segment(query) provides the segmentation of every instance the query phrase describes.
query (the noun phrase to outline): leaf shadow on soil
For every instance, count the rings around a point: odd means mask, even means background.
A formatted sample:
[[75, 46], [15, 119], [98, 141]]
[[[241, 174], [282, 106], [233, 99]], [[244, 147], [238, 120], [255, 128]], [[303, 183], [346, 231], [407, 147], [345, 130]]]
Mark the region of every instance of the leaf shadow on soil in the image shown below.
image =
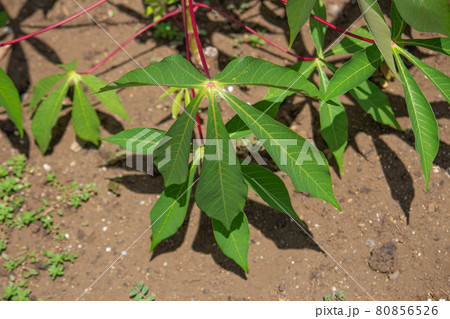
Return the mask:
[[[290, 217], [269, 207], [252, 200], [248, 200], [244, 210], [250, 224], [264, 235], [263, 236], [273, 241], [279, 249], [312, 249], [316, 251], [323, 252], [320, 248], [296, 223], [292, 222]], [[232, 272], [244, 279], [247, 279], [245, 272], [231, 259], [224, 255], [221, 250], [217, 245], [213, 234], [213, 230], [211, 220], [202, 211], [198, 230], [195, 239], [192, 245], [193, 250], [199, 252], [206, 254], [210, 254], [216, 263], [224, 269]], [[249, 251], [257, 251], [258, 247], [252, 239]], [[251, 270], [252, 260], [249, 260], [249, 267]], [[304, 229], [311, 235], [309, 229]]]
[[[344, 104], [349, 121], [348, 136], [348, 147], [352, 148], [359, 154], [365, 158], [368, 154], [362, 153], [355, 139], [360, 132], [372, 137], [374, 149], [375, 149], [380, 158], [380, 164], [388, 185], [390, 189], [392, 198], [398, 202], [409, 224], [409, 217], [411, 205], [415, 195], [415, 191], [413, 181], [411, 174], [394, 150], [389, 147], [382, 139], [382, 135], [395, 135], [406, 144], [413, 148], [415, 141], [413, 132], [411, 130], [405, 131], [401, 131], [385, 125], [375, 122], [369, 115], [365, 113], [353, 98], [348, 95], [354, 102], [353, 106], [352, 104]], [[306, 99], [306, 104], [308, 104], [311, 112], [311, 122], [313, 133], [313, 139], [318, 149], [325, 153], [329, 152], [328, 147], [321, 134], [320, 125], [320, 117], [313, 100]], [[292, 99], [288, 98], [280, 107], [277, 119], [287, 126], [291, 126], [302, 111], [304, 106], [302, 101], [300, 107], [292, 106]], [[396, 117], [408, 117], [405, 101], [401, 96], [388, 93], [385, 92], [389, 100]], [[437, 154], [434, 164], [446, 170], [450, 167], [450, 160], [447, 155], [450, 151], [450, 145], [441, 140], [438, 154]], [[450, 111], [446, 102], [430, 102], [432, 106], [437, 118], [450, 118]], [[338, 176], [341, 176], [334, 157], [328, 159], [330, 165]], [[280, 114], [286, 114], [281, 119]]]
[[[392, 198], [398, 202], [409, 224], [409, 217], [411, 205], [415, 195], [413, 180], [407, 169], [401, 160], [396, 154], [381, 138], [382, 135], [394, 134], [398, 136], [402, 132], [390, 127], [375, 122], [371, 117], [366, 115], [358, 105], [352, 105], [344, 104], [349, 121], [348, 134], [348, 147], [352, 148], [359, 154], [367, 159], [367, 153], [363, 154], [356, 142], [356, 134], [363, 133], [372, 137], [373, 142], [373, 146], [380, 158], [379, 162], [382, 169], [391, 193]], [[314, 135], [314, 141], [321, 151], [327, 150], [327, 146], [320, 133], [320, 119], [317, 109], [311, 104], [312, 123]], [[334, 158], [328, 161], [336, 173], [340, 173], [336, 162]]]
[[8, 139], [10, 141], [11, 147], [15, 148], [19, 152], [29, 158], [30, 143], [30, 139], [26, 131], [24, 131], [24, 136], [21, 138], [15, 125], [9, 118], [4, 120], [0, 120], [0, 131], [2, 131]]
[[[27, 59], [24, 53], [21, 42], [12, 46], [12, 50], [6, 71], [8, 75], [14, 83], [20, 94], [26, 93], [31, 83]], [[45, 16], [50, 10], [51, 10], [57, 1], [58, 0], [28, 0], [19, 11], [19, 14], [14, 18], [9, 17], [9, 21], [8, 26], [12, 29], [13, 38], [18, 38], [27, 34], [21, 30], [21, 23], [39, 10], [43, 10]], [[50, 62], [54, 64], [62, 63], [55, 51], [48, 45], [44, 42], [36, 38], [30, 38], [25, 40], [41, 55]], [[0, 11], [4, 11], [5, 9], [2, 3], [0, 3]]]

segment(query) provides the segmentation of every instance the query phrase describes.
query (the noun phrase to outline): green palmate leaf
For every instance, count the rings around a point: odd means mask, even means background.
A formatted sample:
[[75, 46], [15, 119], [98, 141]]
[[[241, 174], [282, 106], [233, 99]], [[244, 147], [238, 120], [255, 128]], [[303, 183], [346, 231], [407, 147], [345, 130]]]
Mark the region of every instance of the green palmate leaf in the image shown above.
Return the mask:
[[7, 24], [8, 20], [8, 15], [6, 11], [2, 11], [1, 13], [0, 11], [0, 28], [4, 27]]
[[376, 44], [393, 74], [398, 78], [398, 75], [396, 70], [393, 56], [392, 52], [391, 41], [391, 33], [389, 28], [386, 24], [384, 17], [378, 4], [376, 0], [358, 0], [359, 5], [366, 21], [369, 29], [376, 43]]
[[188, 61], [180, 55], [173, 55], [164, 59], [160, 62], [152, 64], [142, 69], [137, 69], [126, 74], [116, 81], [108, 85], [101, 90], [101, 92], [122, 88], [140, 86], [152, 86], [157, 85], [184, 88], [202, 88], [209, 80], [203, 75]]
[[[129, 122], [131, 122], [118, 96], [115, 92], [111, 91], [109, 92], [98, 93], [95, 95], [99, 101], [111, 112], [120, 116]], [[97, 77], [90, 74], [81, 75], [80, 79], [91, 91], [95, 93], [101, 90], [101, 88], [107, 85], [107, 83], [101, 79]]]
[[398, 47], [398, 51], [407, 58], [420, 69], [442, 94], [450, 104], [450, 78], [446, 75], [423, 62], [405, 50]]
[[180, 116], [171, 127], [166, 134], [166, 138], [162, 139], [154, 151], [154, 158], [159, 170], [164, 177], [164, 182], [166, 186], [174, 184], [180, 184], [185, 182], [188, 174], [188, 164], [193, 127], [196, 122], [194, 116], [198, 109], [199, 105], [205, 94], [206, 88], [191, 102]]
[[427, 48], [443, 54], [450, 55], [450, 38], [432, 38], [428, 39], [403, 39], [396, 42], [398, 45], [403, 46], [407, 45], [412, 46], [419, 46]]
[[74, 93], [73, 100], [72, 117], [74, 129], [77, 135], [84, 140], [94, 143], [96, 145], [98, 145], [100, 133], [100, 121], [98, 117], [97, 113], [90, 103], [79, 82], [75, 80], [74, 85]]
[[428, 32], [438, 32], [450, 36], [450, 6], [448, 0], [395, 0], [398, 10], [407, 23], [417, 30]]
[[124, 130], [117, 134], [113, 136], [106, 138], [101, 139], [113, 143], [130, 152], [138, 154], [153, 154], [154, 150], [163, 137], [165, 136], [166, 132], [161, 130], [156, 129], [142, 128], [132, 128], [134, 129]]
[[359, 104], [366, 113], [370, 114], [373, 119], [378, 122], [385, 125], [389, 125], [398, 129], [402, 129], [401, 128], [397, 121], [394, 113], [389, 103], [389, 100], [386, 95], [381, 91], [377, 85], [372, 82], [368, 80], [364, 82], [350, 91], [350, 92], [353, 97]]
[[356, 86], [357, 86], [369, 78], [376, 70], [382, 60], [382, 57], [375, 44], [363, 50], [356, 53], [352, 56], [351, 60], [347, 62], [338, 69], [329, 84], [323, 100], [329, 100], [345, 93]]
[[[272, 117], [275, 117], [281, 104], [286, 98], [294, 93], [286, 90], [270, 88], [265, 96], [264, 100], [257, 102], [252, 106]], [[235, 115], [226, 125], [229, 135], [231, 139], [235, 139], [246, 136], [251, 134], [251, 131], [238, 115]]]
[[391, 19], [391, 25], [392, 25], [391, 29], [392, 39], [395, 40], [400, 39], [403, 32], [406, 26], [407, 25], [405, 21], [401, 16], [397, 9], [395, 2], [392, 2], [391, 9], [390, 17]]
[[239, 213], [243, 210], [247, 197], [248, 188], [242, 176], [241, 170], [224, 124], [223, 123], [214, 94], [209, 90], [208, 95], [209, 103], [207, 131], [204, 158], [202, 169], [196, 192], [196, 200], [198, 207], [210, 217], [219, 221], [229, 230], [233, 221]]
[[[270, 88], [263, 100], [256, 103], [252, 106], [272, 117], [275, 117], [280, 106], [287, 97], [296, 93], [284, 89]], [[226, 125], [230, 138], [235, 139], [245, 136], [250, 135], [251, 131], [238, 115], [235, 115]], [[314, 63], [310, 61], [304, 61], [294, 65], [289, 68], [301, 74], [304, 78], [308, 79], [311, 74], [314, 70]]]
[[33, 90], [33, 94], [30, 100], [29, 106], [30, 106], [29, 112], [33, 112], [35, 108], [44, 97], [44, 96], [48, 94], [52, 88], [64, 78], [67, 77], [67, 74], [55, 74], [47, 77], [45, 77], [37, 82], [34, 86]]
[[428, 188], [429, 177], [432, 163], [436, 156], [439, 148], [438, 125], [432, 109], [429, 103], [412, 76], [411, 76], [406, 67], [401, 60], [400, 56], [396, 52], [395, 56], [402, 81], [407, 107], [415, 138], [415, 147], [421, 158], [421, 164], [426, 184], [424, 189]]
[[187, 213], [195, 174], [198, 163], [200, 159], [200, 152], [197, 151], [190, 165], [188, 178], [183, 184], [174, 184], [167, 187], [163, 192], [151, 210], [150, 215], [152, 231], [152, 240], [150, 252], [162, 241], [175, 234], [179, 227], [182, 225]]
[[340, 208], [334, 196], [332, 189], [331, 179], [326, 159], [323, 154], [308, 141], [274, 119], [226, 92], [223, 90], [222, 95], [230, 105], [258, 138], [263, 140], [263, 145], [281, 170], [287, 173], [290, 177], [294, 185], [295, 189], [301, 192], [306, 192], [318, 198], [324, 199], [338, 208]]
[[77, 62], [78, 61], [74, 60], [69, 63], [65, 64], [60, 64], [56, 65], [63, 69], [69, 72], [74, 71], [75, 71], [75, 70], [77, 66]]
[[21, 102], [19, 94], [14, 84], [7, 74], [6, 74], [2, 68], [0, 68], [0, 106], [6, 109], [10, 119], [15, 124], [19, 131], [21, 136], [23, 136], [22, 117], [22, 113]]
[[251, 163], [241, 164], [241, 169], [244, 176], [245, 180], [252, 190], [271, 207], [283, 213], [287, 214], [300, 223], [305, 226], [304, 222], [299, 218], [292, 206], [288, 191], [285, 185], [279, 176], [276, 175], [271, 171], [261, 166]]
[[[353, 38], [355, 37], [346, 36], [339, 42], [330, 50], [323, 54], [325, 58], [332, 55], [343, 54], [349, 54], [357, 52], [362, 50], [372, 45], [369, 43], [359, 39]], [[368, 38], [373, 37], [365, 25], [364, 27], [359, 28], [351, 32], [357, 35]]]
[[233, 221], [230, 228], [228, 230], [219, 220], [212, 219], [213, 231], [216, 241], [224, 254], [236, 262], [245, 272], [249, 272], [247, 258], [249, 246], [250, 229], [246, 215], [241, 211]]
[[[310, 17], [310, 25], [311, 33], [317, 52], [317, 56], [321, 56], [323, 51], [324, 42], [326, 31], [326, 25]], [[318, 0], [314, 3], [313, 14], [326, 21], [327, 17], [326, 8], [322, 0]]]
[[[360, 105], [365, 112], [371, 115], [374, 120], [382, 124], [392, 126], [401, 129], [401, 128], [397, 121], [394, 113], [389, 103], [388, 97], [381, 91], [379, 87], [370, 81], [368, 80], [360, 84], [360, 85], [349, 91], [353, 97]], [[326, 62], [323, 63], [334, 73], [338, 68], [331, 64]]]
[[313, 7], [316, 0], [288, 0], [286, 6], [286, 10], [290, 32], [290, 47], [291, 47], [295, 39], [301, 28], [308, 19]]
[[[343, 156], [347, 145], [348, 135], [348, 118], [345, 109], [339, 99], [336, 97], [332, 99], [332, 103], [328, 103], [324, 100], [320, 102], [320, 116], [321, 134], [335, 158], [341, 172], [343, 172]], [[329, 83], [329, 80], [321, 64], [318, 68], [321, 90], [326, 91]]]
[[167, 97], [171, 94], [176, 92], [180, 89], [177, 87], [172, 87], [168, 89], [158, 98], [157, 102], [158, 102]]
[[218, 82], [219, 85], [252, 85], [272, 87], [288, 90], [298, 93], [307, 95], [316, 98], [320, 95], [319, 91], [316, 86], [298, 73], [293, 70], [259, 59], [251, 57], [244, 57], [233, 60], [229, 63], [221, 73], [214, 77], [213, 81]]
[[56, 123], [62, 108], [62, 104], [69, 88], [70, 80], [66, 79], [64, 83], [62, 84], [45, 98], [37, 110], [32, 120], [32, 132], [42, 153], [45, 153], [50, 143], [52, 130]]
[[180, 109], [180, 105], [183, 97], [184, 95], [184, 88], [177, 93], [177, 94], [172, 104], [172, 118], [176, 118], [178, 115]]

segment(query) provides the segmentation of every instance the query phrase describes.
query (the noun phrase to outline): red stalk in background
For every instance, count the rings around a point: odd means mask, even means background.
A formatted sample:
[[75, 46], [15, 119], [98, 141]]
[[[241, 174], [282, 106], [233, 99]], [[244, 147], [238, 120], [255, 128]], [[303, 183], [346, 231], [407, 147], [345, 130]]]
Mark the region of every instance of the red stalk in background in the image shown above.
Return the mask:
[[158, 23], [171, 17], [173, 17], [177, 14], [181, 12], [181, 11], [182, 10], [178, 9], [172, 12], [167, 14], [156, 21], [148, 25], [142, 29], [126, 41], [115, 50], [109, 55], [101, 62], [89, 70], [85, 72], [79, 74], [89, 74], [91, 73], [100, 67], [121, 50], [129, 43], [141, 34]]
[[194, 3], [194, 5], [212, 10], [229, 19], [238, 24], [244, 28], [248, 31], [257, 36], [266, 42], [270, 44], [280, 50], [298, 59], [306, 61], [311, 61], [315, 60], [315, 58], [303, 57], [281, 47], [268, 39], [261, 35], [253, 29], [249, 27], [243, 23], [229, 15], [223, 12], [208, 5], [200, 3]]
[[203, 67], [207, 77], [211, 80], [211, 76], [207, 65], [203, 50], [199, 36], [195, 18], [193, 2], [193, 0], [188, 0], [189, 2], [189, 8], [190, 16], [193, 28], [194, 35], [197, 45]]
[[[318, 21], [335, 30], [347, 35], [366, 42], [374, 44], [376, 42], [372, 39], [366, 38], [352, 33], [338, 27], [312, 14], [309, 16]], [[287, 2], [287, 0], [279, 0], [282, 2], [286, 4]]]
[[[184, 27], [185, 38], [186, 48], [186, 57], [188, 61], [191, 61], [190, 52], [190, 35], [188, 32], [187, 19], [186, 0], [182, 0], [183, 19]], [[199, 134], [199, 136], [202, 142], [204, 141], [198, 110], [196, 114], [196, 119], [197, 127]], [[193, 98], [195, 98], [195, 90], [191, 88], [191, 93]]]
[[16, 39], [3, 43], [0, 44], [0, 48], [1, 47], [13, 44], [32, 37], [58, 27], [68, 22], [69, 22], [85, 13], [93, 9], [109, 0], [101, 0], [93, 5], [70, 17], [58, 23], [35, 32]]

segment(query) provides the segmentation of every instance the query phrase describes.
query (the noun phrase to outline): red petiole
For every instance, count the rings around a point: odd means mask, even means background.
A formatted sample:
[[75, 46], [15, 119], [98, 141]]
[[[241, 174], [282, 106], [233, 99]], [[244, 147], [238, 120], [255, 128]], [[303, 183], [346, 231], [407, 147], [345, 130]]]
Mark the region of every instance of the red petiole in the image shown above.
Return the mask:
[[[375, 42], [373, 39], [365, 38], [344, 30], [320, 18], [312, 14], [309, 16], [318, 21], [335, 30], [347, 35], [366, 42], [374, 44]], [[279, 0], [282, 2], [286, 4], [287, 2], [287, 0]]]
[[308, 61], [312, 61], [316, 59], [314, 58], [304, 57], [300, 56], [281, 47], [263, 36], [256, 31], [238, 20], [227, 14], [208, 5], [200, 3], [194, 3], [194, 5], [212, 10], [229, 19], [238, 24], [253, 34], [254, 34], [266, 42], [270, 44], [280, 50], [284, 52], [301, 60]]
[[172, 12], [167, 14], [156, 21], [148, 25], [135, 34], [121, 45], [109, 55], [101, 62], [89, 70], [80, 74], [89, 74], [91, 73], [100, 67], [104, 64], [112, 57], [121, 50], [129, 43], [141, 34], [158, 23], [171, 17], [173, 17], [177, 14], [181, 12], [181, 11], [182, 10], [178, 9]]
[[17, 43], [23, 40], [25, 40], [32, 37], [58, 27], [62, 25], [75, 19], [85, 13], [95, 8], [109, 0], [101, 0], [93, 5], [70, 17], [58, 23], [35, 32], [16, 39], [3, 43], [0, 44], [0, 48], [1, 47]]

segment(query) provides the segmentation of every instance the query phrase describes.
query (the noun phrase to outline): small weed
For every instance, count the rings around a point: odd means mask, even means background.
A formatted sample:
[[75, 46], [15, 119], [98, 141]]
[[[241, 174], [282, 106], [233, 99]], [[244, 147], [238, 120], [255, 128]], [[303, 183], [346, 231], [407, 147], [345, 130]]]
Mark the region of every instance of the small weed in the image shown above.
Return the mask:
[[34, 269], [32, 268], [30, 269], [23, 274], [24, 278], [29, 278], [29, 277], [38, 275], [38, 272]]
[[46, 179], [47, 183], [51, 185], [51, 186], [55, 186], [56, 184], [56, 177], [55, 173], [47, 173], [46, 175]]
[[36, 213], [31, 211], [26, 211], [21, 214], [17, 214], [15, 219], [15, 223], [16, 225], [19, 229], [25, 227], [23, 226], [27, 226], [36, 221]]
[[21, 178], [23, 173], [25, 172], [25, 166], [26, 164], [25, 159], [25, 155], [21, 154], [13, 157], [12, 161], [7, 161], [6, 164], [12, 168], [11, 170], [13, 174], [17, 177]]
[[53, 216], [51, 212], [49, 212], [45, 215], [40, 215], [40, 217], [39, 218], [42, 223], [43, 228], [45, 229], [47, 234], [51, 232], [53, 228]]
[[345, 301], [347, 300], [347, 296], [340, 290], [336, 290], [331, 296], [327, 294], [324, 295], [323, 300], [326, 301]]
[[21, 264], [27, 259], [27, 256], [21, 256], [17, 258], [12, 258], [7, 255], [8, 254], [3, 253], [2, 256], [2, 258], [6, 260], [7, 262], [2, 265], [9, 271], [12, 272]]
[[62, 232], [59, 233], [55, 235], [54, 235], [53, 239], [54, 241], [58, 241], [65, 240], [66, 238], [66, 233]]
[[8, 226], [10, 226], [11, 222], [14, 226], [13, 220], [14, 218], [13, 211], [14, 213], [14, 208], [9, 206], [7, 206], [3, 203], [0, 203], [0, 224], [5, 224]]
[[70, 255], [66, 252], [64, 252], [57, 254], [50, 251], [45, 251], [45, 249], [42, 253], [43, 257], [49, 259], [45, 262], [45, 266], [49, 266], [48, 271], [49, 274], [53, 280], [55, 280], [57, 276], [63, 276], [64, 274], [64, 262], [69, 262], [73, 263], [77, 256], [76, 254], [72, 253]]
[[36, 253], [37, 252], [29, 251], [28, 254], [28, 260], [31, 264], [35, 264], [37, 262]]
[[[265, 43], [265, 41], [256, 35], [253, 34], [248, 37], [248, 41], [252, 47], [263, 46]], [[262, 30], [258, 32], [259, 34], [264, 35], [268, 31], [264, 30]]]
[[149, 290], [148, 286], [144, 285], [144, 284], [143, 280], [138, 283], [135, 281], [133, 286], [131, 287], [131, 291], [129, 295], [130, 298], [134, 298], [134, 300], [139, 301], [154, 301], [155, 299], [154, 295], [147, 296]]
[[175, 38], [180, 32], [181, 31], [177, 28], [172, 26], [173, 25], [169, 22], [162, 22], [156, 26], [156, 31], [155, 29], [154, 36], [157, 38], [167, 39], [171, 41], [175, 39]]
[[0, 178], [6, 177], [8, 175], [8, 171], [7, 168], [2, 165], [0, 165]]
[[8, 242], [7, 239], [6, 235], [5, 238], [1, 239], [3, 238], [0, 238], [0, 253], [1, 253], [6, 250]]
[[3, 287], [4, 291], [4, 295], [0, 295], [1, 300], [23, 301], [27, 301], [31, 300], [28, 297], [32, 290], [28, 289], [24, 290], [25, 289], [22, 289], [27, 287], [27, 283], [23, 280], [19, 281], [16, 285], [15, 283], [16, 279], [15, 277], [11, 275], [9, 285]]

